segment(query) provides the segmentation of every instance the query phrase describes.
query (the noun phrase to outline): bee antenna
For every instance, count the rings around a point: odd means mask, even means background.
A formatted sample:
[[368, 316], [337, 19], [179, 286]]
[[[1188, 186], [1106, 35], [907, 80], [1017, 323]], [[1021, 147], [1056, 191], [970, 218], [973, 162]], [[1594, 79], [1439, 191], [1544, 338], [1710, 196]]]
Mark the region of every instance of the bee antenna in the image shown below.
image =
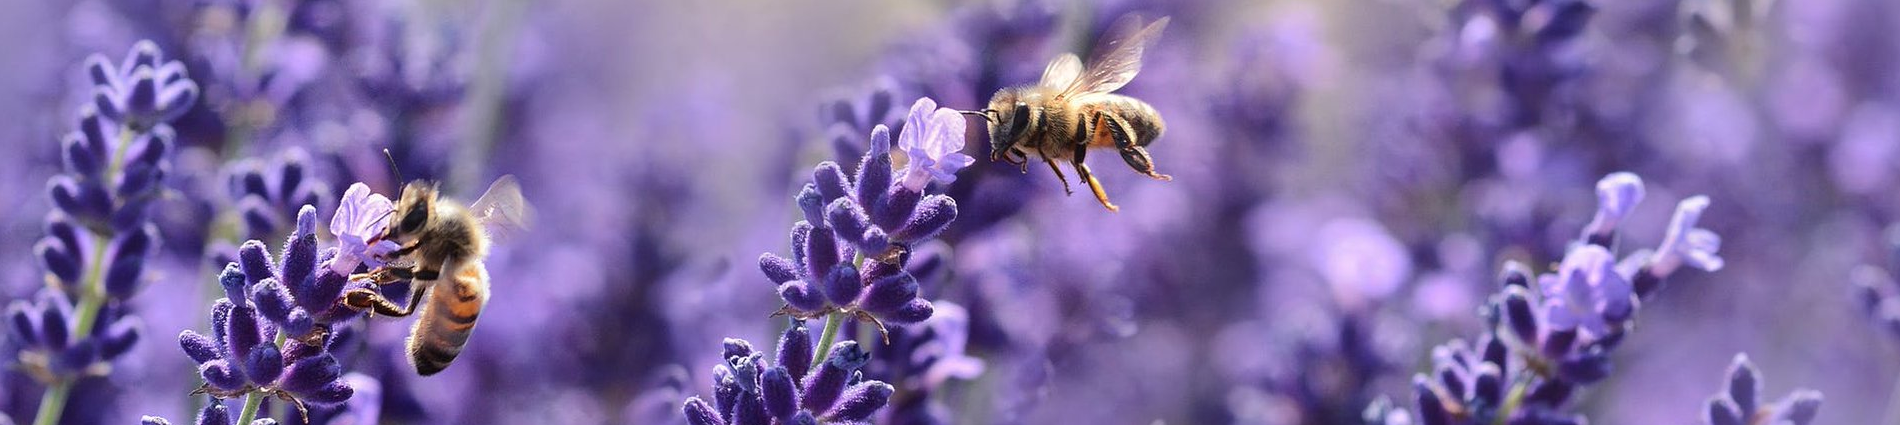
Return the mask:
[[985, 109], [981, 110], [958, 110], [957, 112], [967, 115], [975, 115], [983, 117], [988, 121], [994, 122], [995, 118], [993, 114], [996, 111], [989, 109]]
[[388, 148], [381, 149], [391, 167], [392, 172], [396, 178], [397, 185], [399, 186], [405, 183], [402, 178], [400, 171], [393, 156]]

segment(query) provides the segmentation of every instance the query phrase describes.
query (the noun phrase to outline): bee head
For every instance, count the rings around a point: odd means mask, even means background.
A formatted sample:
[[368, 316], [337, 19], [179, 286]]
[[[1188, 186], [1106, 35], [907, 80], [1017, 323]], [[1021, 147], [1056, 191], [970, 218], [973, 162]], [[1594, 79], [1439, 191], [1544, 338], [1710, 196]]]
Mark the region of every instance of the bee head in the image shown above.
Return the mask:
[[1030, 106], [1024, 101], [1018, 89], [1006, 89], [998, 92], [991, 100], [988, 109], [982, 111], [989, 123], [992, 159], [1007, 157], [1003, 155], [1017, 146], [1030, 124], [1031, 114]]
[[385, 230], [383, 239], [394, 240], [419, 232], [427, 223], [433, 210], [433, 205], [437, 198], [437, 188], [434, 183], [418, 180], [406, 185]]

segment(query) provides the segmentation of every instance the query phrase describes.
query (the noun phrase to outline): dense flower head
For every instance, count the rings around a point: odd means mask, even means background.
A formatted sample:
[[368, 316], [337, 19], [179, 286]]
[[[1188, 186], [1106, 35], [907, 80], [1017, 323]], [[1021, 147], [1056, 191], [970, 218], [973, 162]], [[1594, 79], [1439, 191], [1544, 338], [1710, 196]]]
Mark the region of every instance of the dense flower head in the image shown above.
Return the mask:
[[1488, 325], [1472, 347], [1457, 339], [1433, 350], [1433, 372], [1414, 376], [1414, 394], [1419, 422], [1428, 425], [1496, 423], [1531, 424], [1582, 424], [1584, 417], [1564, 410], [1577, 388], [1606, 379], [1613, 371], [1610, 354], [1623, 342], [1643, 302], [1654, 295], [1662, 280], [1685, 262], [1710, 271], [1720, 268], [1720, 259], [1714, 257], [1716, 234], [1693, 226], [1708, 203], [1707, 197], [1697, 196], [1683, 200], [1657, 254], [1636, 253], [1620, 263], [1613, 251], [1614, 227], [1641, 197], [1640, 178], [1620, 173], [1606, 178], [1598, 186], [1601, 205], [1591, 230], [1582, 232], [1552, 273], [1534, 275], [1529, 267], [1508, 262], [1499, 276], [1501, 290], [1480, 310]]
[[326, 406], [349, 400], [354, 391], [342, 377], [342, 366], [329, 351], [339, 335], [330, 331], [329, 324], [357, 316], [357, 312], [337, 302], [346, 288], [352, 284], [345, 275], [319, 263], [320, 258], [335, 258], [334, 250], [317, 251], [314, 207], [306, 206], [299, 210], [296, 227], [278, 259], [273, 260], [263, 242], [252, 240], [239, 247], [238, 261], [228, 264], [217, 278], [227, 297], [218, 299], [212, 307], [212, 332], [207, 336], [188, 329], [179, 335], [181, 348], [198, 366], [207, 392], [224, 399], [256, 391], [287, 394], [302, 403]]
[[1764, 403], [1760, 396], [1762, 378], [1746, 354], [1739, 353], [1734, 357], [1723, 384], [1724, 388], [1709, 399], [1703, 420], [1706, 425], [1786, 424], [1793, 425], [1808, 425], [1818, 414], [1824, 398], [1820, 392], [1808, 389], [1797, 389], [1775, 403]]
[[246, 235], [252, 238], [272, 237], [289, 225], [301, 206], [308, 205], [322, 207], [331, 196], [329, 185], [312, 175], [309, 155], [299, 148], [292, 147], [283, 151], [268, 163], [254, 159], [241, 160], [226, 168], [228, 189], [246, 229]]
[[84, 375], [103, 375], [108, 372], [110, 363], [130, 350], [140, 337], [142, 322], [136, 317], [126, 314], [125, 309], [117, 305], [103, 306], [87, 337], [78, 337], [73, 303], [60, 291], [50, 288], [42, 288], [33, 300], [15, 300], [6, 307], [10, 339], [17, 342], [22, 351], [19, 357], [28, 372], [44, 382], [51, 382], [60, 378]]
[[163, 53], [155, 43], [148, 39], [137, 42], [119, 65], [115, 66], [102, 55], [95, 54], [87, 59], [87, 70], [95, 86], [94, 105], [102, 115], [134, 129], [145, 130], [179, 118], [192, 106], [198, 96], [199, 88], [187, 75], [184, 64], [176, 60], [166, 61]]
[[870, 360], [870, 355], [854, 341], [839, 342], [831, 348], [829, 357], [814, 370], [810, 369], [813, 351], [809, 333], [801, 320], [794, 319], [781, 338], [774, 362], [766, 362], [766, 353], [754, 350], [748, 341], [726, 338], [723, 353], [727, 363], [715, 366], [713, 373], [715, 384], [713, 401], [709, 402], [697, 396], [688, 398], [683, 405], [683, 413], [691, 425], [738, 425], [860, 423], [867, 421], [892, 398], [894, 387], [878, 380], [866, 380], [860, 371]]
[[[848, 177], [841, 167], [828, 160], [813, 168], [813, 176], [794, 199], [806, 218], [794, 225], [791, 234], [792, 258], [766, 253], [760, 257], [760, 269], [777, 287], [787, 306], [780, 312], [806, 318], [837, 312], [848, 313], [880, 322], [917, 323], [932, 316], [932, 303], [919, 297], [919, 281], [906, 268], [913, 246], [934, 238], [958, 216], [956, 202], [945, 194], [924, 194], [925, 185], [905, 183], [894, 178], [888, 128], [879, 124], [871, 132], [869, 151], [863, 156], [855, 176]], [[961, 166], [927, 162], [913, 154], [907, 179], [916, 177], [924, 180], [949, 178]], [[903, 138], [948, 137], [917, 133], [942, 132], [941, 123], [907, 125]], [[954, 152], [934, 152], [941, 159], [956, 163]], [[946, 141], [912, 142], [910, 146], [942, 146]], [[925, 110], [937, 110], [927, 98], [917, 102]], [[953, 111], [948, 118], [962, 119]], [[963, 137], [959, 129], [954, 137]]]

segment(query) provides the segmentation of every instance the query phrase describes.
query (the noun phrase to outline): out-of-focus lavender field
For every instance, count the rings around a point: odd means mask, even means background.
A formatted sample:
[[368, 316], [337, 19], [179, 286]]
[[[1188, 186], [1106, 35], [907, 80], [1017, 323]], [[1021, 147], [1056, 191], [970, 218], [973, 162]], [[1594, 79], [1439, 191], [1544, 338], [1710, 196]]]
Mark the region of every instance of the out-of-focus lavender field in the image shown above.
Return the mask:
[[[285, 424], [1514, 424], [1900, 424], [1900, 282], [1900, 94], [1900, 4], [1878, 0], [1107, 0], [847, 1], [7, 0], [0, 10], [0, 304], [6, 305], [0, 379], [0, 424], [227, 424], [253, 418]], [[1171, 17], [1124, 94], [1150, 102], [1168, 126], [1149, 150], [1166, 183], [1133, 172], [1106, 148], [1088, 160], [1121, 211], [1106, 211], [1079, 181], [1072, 197], [1045, 166], [993, 163], [985, 120], [936, 109], [981, 110], [999, 88], [1035, 83], [1052, 57], [1094, 47], [1119, 16]], [[451, 368], [418, 377], [403, 346], [415, 319], [366, 314], [341, 303], [374, 292], [403, 304], [416, 281], [378, 287], [348, 276], [398, 264], [377, 241], [405, 179], [438, 181], [444, 197], [469, 202], [500, 176], [515, 175], [534, 215], [486, 255], [490, 300]]]

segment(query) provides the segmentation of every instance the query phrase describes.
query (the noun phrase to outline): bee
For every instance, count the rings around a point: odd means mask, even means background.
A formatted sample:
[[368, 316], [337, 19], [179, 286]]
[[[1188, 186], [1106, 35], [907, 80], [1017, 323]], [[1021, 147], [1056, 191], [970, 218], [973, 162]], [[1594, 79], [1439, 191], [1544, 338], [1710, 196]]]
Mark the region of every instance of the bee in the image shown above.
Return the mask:
[[1110, 93], [1127, 84], [1140, 70], [1143, 52], [1160, 34], [1170, 20], [1166, 17], [1144, 25], [1140, 16], [1130, 14], [1118, 19], [1097, 45], [1087, 66], [1073, 53], [1066, 53], [1052, 60], [1046, 67], [1038, 84], [1005, 88], [994, 94], [986, 109], [960, 113], [983, 116], [987, 120], [991, 144], [991, 159], [1019, 165], [1026, 174], [1030, 155], [1040, 157], [1060, 179], [1067, 194], [1073, 194], [1068, 181], [1056, 161], [1067, 160], [1105, 208], [1111, 211], [1118, 210], [1084, 161], [1089, 149], [1110, 148], [1117, 149], [1124, 161], [1137, 172], [1158, 180], [1170, 181], [1172, 176], [1157, 173], [1146, 147], [1162, 135], [1165, 125], [1158, 112], [1146, 102], [1128, 96]]
[[[421, 310], [406, 342], [406, 350], [417, 373], [426, 377], [442, 371], [459, 355], [489, 297], [489, 276], [484, 264], [491, 240], [524, 229], [530, 211], [513, 176], [503, 176], [495, 181], [481, 197], [467, 207], [439, 196], [436, 183], [418, 180], [405, 185], [384, 233], [373, 237], [370, 243], [386, 240], [397, 242], [399, 248], [389, 255], [390, 264], [363, 274], [350, 276], [352, 280], [367, 280], [378, 285], [412, 279], [409, 304], [397, 306], [374, 289], [360, 288], [348, 292], [342, 303], [357, 310], [370, 310], [379, 315], [404, 317]], [[423, 298], [432, 288], [434, 293], [425, 302]]]

